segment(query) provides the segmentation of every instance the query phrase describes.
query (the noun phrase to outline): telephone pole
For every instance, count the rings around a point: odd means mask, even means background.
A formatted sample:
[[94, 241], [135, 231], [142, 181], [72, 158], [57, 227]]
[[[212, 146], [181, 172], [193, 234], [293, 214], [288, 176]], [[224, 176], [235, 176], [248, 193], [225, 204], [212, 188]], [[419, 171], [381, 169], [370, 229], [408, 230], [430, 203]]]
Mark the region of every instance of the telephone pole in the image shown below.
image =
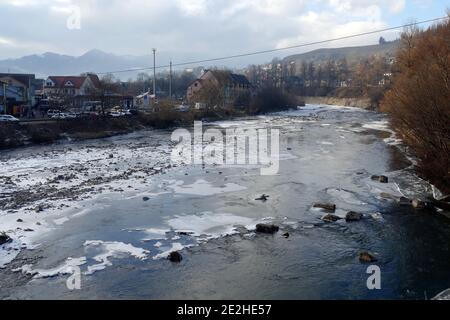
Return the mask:
[[7, 102], [6, 91], [7, 83], [5, 82], [0, 82], [2, 84], [3, 94], [3, 108], [2, 113], [5, 114], [6, 114]]
[[154, 48], [152, 49], [153, 53], [153, 93], [156, 100], [156, 48]]
[[172, 99], [172, 61], [170, 61], [169, 78], [169, 99]]

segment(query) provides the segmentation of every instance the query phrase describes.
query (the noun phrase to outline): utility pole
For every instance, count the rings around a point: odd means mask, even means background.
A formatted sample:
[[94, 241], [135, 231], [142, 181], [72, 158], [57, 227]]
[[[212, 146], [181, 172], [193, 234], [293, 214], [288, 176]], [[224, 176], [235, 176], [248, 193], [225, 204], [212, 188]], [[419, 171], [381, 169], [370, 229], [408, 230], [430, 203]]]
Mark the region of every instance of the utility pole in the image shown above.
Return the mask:
[[172, 61], [170, 61], [169, 78], [169, 99], [172, 99]]
[[2, 83], [3, 95], [3, 108], [2, 113], [5, 114], [6, 114], [7, 103], [6, 90], [7, 83], [5, 82], [0, 82]]
[[153, 53], [153, 93], [156, 101], [156, 48], [154, 48], [152, 49]]

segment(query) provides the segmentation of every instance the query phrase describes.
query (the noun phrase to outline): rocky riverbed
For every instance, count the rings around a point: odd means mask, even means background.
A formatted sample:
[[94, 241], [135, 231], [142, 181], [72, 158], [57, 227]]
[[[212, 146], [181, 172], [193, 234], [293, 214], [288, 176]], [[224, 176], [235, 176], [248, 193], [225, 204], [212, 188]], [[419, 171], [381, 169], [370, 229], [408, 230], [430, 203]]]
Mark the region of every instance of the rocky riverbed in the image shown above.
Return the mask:
[[[213, 128], [280, 128], [280, 170], [276, 176], [261, 176], [258, 166], [185, 165], [171, 161], [172, 142], [169, 131], [147, 130], [118, 137], [74, 143], [65, 143], [7, 151], [0, 153], [0, 230], [9, 238], [0, 245], [0, 298], [186, 298], [361, 298], [425, 298], [450, 287], [450, 277], [446, 271], [450, 265], [450, 225], [442, 209], [414, 207], [412, 200], [424, 202], [437, 191], [414, 174], [412, 160], [390, 129], [384, 115], [348, 107], [309, 105], [299, 110], [233, 121], [210, 123]], [[366, 259], [381, 266], [383, 290], [367, 290]], [[65, 283], [76, 267], [81, 269], [81, 290], [69, 290]]]

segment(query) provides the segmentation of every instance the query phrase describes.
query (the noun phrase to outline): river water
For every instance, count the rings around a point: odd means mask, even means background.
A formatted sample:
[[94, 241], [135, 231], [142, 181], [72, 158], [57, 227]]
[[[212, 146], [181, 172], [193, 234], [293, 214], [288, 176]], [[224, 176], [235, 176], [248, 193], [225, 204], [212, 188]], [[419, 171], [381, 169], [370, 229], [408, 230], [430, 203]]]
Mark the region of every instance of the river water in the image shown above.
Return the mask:
[[[299, 110], [232, 121], [209, 123], [210, 128], [280, 128], [280, 169], [277, 175], [263, 177], [255, 166], [210, 166], [174, 164], [169, 160], [173, 144], [168, 131], [148, 130], [113, 138], [72, 143], [64, 142], [49, 146], [38, 146], [2, 152], [0, 156], [0, 231], [5, 231], [14, 241], [0, 246], [0, 298], [7, 299], [301, 299], [427, 299], [450, 287], [450, 221], [441, 215], [426, 213], [398, 205], [395, 201], [386, 198], [382, 193], [424, 199], [432, 193], [430, 185], [416, 176], [401, 144], [393, 135], [384, 116], [376, 113], [345, 107], [310, 105]], [[325, 213], [311, 206], [316, 202], [336, 203], [336, 215], [344, 217], [349, 210], [365, 214], [361, 221], [327, 223], [321, 220]], [[367, 264], [359, 263], [358, 254], [367, 250], [377, 257], [381, 275], [381, 290], [367, 289]], [[255, 225], [262, 222], [278, 224], [281, 230], [275, 235], [255, 234]], [[81, 290], [69, 290], [65, 283], [77, 267], [81, 272]], [[184, 260], [177, 265], [165, 259], [172, 250], [180, 250]], [[388, 175], [390, 183], [383, 184], [370, 180], [371, 175]], [[270, 195], [267, 202], [254, 200], [263, 194]]]

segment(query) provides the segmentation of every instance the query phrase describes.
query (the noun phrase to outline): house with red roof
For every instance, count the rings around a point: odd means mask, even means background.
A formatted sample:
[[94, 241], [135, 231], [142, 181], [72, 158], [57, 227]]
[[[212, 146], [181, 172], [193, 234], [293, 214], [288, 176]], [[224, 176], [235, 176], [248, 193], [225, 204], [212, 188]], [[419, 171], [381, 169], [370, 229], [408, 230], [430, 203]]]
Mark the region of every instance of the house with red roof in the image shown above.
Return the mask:
[[101, 85], [100, 81], [97, 75], [93, 74], [88, 74], [81, 76], [49, 76], [46, 80], [44, 86], [44, 94], [49, 97], [72, 97], [79, 96], [88, 95], [92, 94], [100, 89]]

